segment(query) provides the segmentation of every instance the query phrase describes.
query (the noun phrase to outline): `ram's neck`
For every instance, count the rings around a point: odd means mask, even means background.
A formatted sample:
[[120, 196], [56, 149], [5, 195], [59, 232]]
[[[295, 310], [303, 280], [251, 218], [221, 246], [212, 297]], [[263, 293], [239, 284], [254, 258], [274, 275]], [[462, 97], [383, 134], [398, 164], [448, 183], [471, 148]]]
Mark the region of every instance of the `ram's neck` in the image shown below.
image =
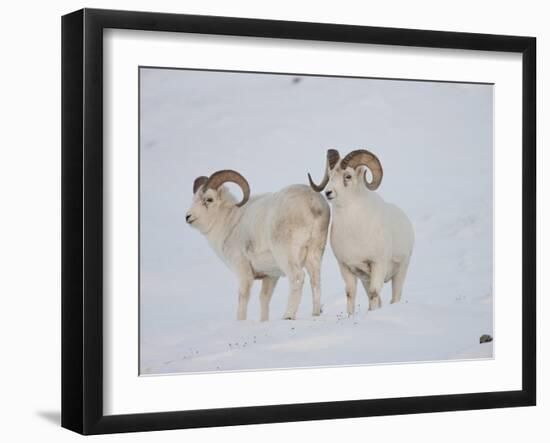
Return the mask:
[[356, 188], [353, 193], [346, 195], [346, 198], [339, 201], [338, 199], [335, 200], [334, 211], [336, 213], [348, 213], [356, 210], [365, 211], [369, 211], [380, 205], [382, 201], [381, 197], [377, 193], [370, 191], [363, 187]]
[[227, 261], [228, 257], [226, 257], [225, 249], [224, 247], [228, 241], [234, 234], [239, 220], [242, 214], [242, 209], [232, 205], [232, 206], [224, 208], [220, 211], [220, 213], [211, 229], [206, 234], [207, 240], [212, 248], [223, 261]]
[[333, 224], [335, 221], [338, 225], [342, 225], [350, 226], [358, 223], [364, 226], [371, 223], [377, 223], [379, 216], [373, 216], [381, 213], [380, 207], [384, 202], [379, 195], [366, 189], [359, 189], [354, 193], [346, 196], [346, 198], [334, 205], [333, 216]]

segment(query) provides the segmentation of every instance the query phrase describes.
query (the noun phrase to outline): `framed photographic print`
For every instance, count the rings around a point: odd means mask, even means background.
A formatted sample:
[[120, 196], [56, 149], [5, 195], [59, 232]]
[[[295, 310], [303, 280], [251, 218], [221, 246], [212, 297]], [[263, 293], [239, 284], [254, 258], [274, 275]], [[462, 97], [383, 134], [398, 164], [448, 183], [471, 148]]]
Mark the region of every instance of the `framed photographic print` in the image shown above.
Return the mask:
[[93, 434], [535, 405], [536, 393], [536, 247], [535, 38], [236, 18], [83, 9], [62, 19], [62, 280], [62, 426], [83, 434]]

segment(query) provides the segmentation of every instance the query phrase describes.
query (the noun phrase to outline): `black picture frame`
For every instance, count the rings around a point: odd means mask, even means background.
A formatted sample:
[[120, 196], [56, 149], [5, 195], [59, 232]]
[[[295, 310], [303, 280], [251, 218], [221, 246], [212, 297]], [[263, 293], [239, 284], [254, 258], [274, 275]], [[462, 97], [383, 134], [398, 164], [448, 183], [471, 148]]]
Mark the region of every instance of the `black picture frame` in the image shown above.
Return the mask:
[[[526, 37], [418, 30], [191, 15], [84, 9], [62, 16], [62, 426], [82, 434], [96, 434], [311, 420], [525, 406], [536, 405], [536, 38]], [[307, 40], [509, 52], [522, 54], [523, 77], [522, 82], [522, 218], [523, 224], [522, 241], [522, 390], [511, 391], [311, 403], [120, 415], [104, 415], [103, 410], [103, 182], [103, 30], [108, 28]]]

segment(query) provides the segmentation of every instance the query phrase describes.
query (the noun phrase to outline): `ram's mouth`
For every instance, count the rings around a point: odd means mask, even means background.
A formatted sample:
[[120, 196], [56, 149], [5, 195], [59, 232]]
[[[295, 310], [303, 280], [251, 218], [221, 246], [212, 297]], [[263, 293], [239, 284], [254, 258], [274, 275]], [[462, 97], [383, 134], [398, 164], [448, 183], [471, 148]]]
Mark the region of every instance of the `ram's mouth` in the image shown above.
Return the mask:
[[191, 219], [187, 220], [187, 223], [191, 225], [192, 224], [197, 220], [196, 217], [195, 219]]

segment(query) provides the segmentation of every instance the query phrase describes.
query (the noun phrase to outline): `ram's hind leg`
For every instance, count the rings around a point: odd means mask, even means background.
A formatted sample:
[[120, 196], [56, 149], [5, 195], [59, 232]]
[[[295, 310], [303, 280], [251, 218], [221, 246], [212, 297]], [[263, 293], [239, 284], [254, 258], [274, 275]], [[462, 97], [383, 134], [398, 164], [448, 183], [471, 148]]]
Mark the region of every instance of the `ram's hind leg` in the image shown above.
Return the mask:
[[321, 267], [323, 254], [326, 246], [328, 232], [328, 228], [330, 220], [330, 210], [325, 202], [321, 200], [310, 208], [313, 216], [312, 231], [309, 241], [307, 243], [307, 254], [305, 260], [305, 266], [309, 276], [311, 286], [313, 303], [312, 312], [313, 317], [321, 315]]
[[301, 300], [305, 274], [302, 268], [297, 264], [289, 264], [285, 272], [288, 278], [290, 291], [286, 310], [283, 319], [288, 320], [294, 320]]
[[239, 294], [238, 307], [237, 320], [246, 320], [247, 316], [247, 312], [248, 304], [250, 296], [250, 292], [253, 282], [253, 278], [244, 276], [240, 278], [239, 285]]
[[392, 280], [392, 293], [391, 304], [396, 303], [400, 301], [402, 295], [402, 291], [407, 273], [408, 268], [409, 264], [409, 258], [407, 260], [399, 264], [399, 267], [397, 271]]
[[307, 249], [305, 246], [309, 233], [299, 226], [292, 225], [286, 220], [282, 220], [275, 229], [272, 252], [275, 260], [279, 268], [289, 280], [289, 295], [286, 310], [283, 319], [294, 320], [301, 300], [303, 286], [305, 277], [305, 273], [303, 269], [307, 254]]
[[312, 293], [313, 306], [312, 313], [313, 316], [319, 316], [321, 313], [321, 286], [320, 277], [322, 254], [322, 250], [320, 253], [317, 251], [311, 251], [306, 258], [305, 265], [310, 281]]
[[269, 306], [272, 295], [278, 279], [277, 277], [264, 277], [262, 281], [262, 285], [260, 295], [261, 319], [261, 321], [267, 321], [269, 318]]

